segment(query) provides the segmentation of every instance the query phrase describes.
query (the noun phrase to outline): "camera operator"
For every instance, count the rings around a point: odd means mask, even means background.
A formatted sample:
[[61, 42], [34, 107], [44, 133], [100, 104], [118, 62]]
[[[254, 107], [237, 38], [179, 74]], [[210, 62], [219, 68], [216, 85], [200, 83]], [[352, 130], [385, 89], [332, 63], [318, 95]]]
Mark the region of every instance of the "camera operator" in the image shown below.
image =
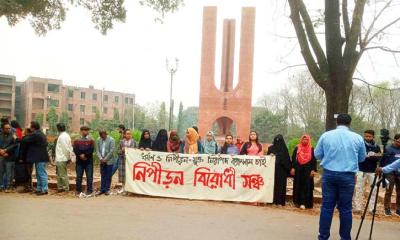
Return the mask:
[[[396, 205], [397, 209], [396, 211], [396, 215], [400, 216], [400, 171], [398, 170], [388, 171], [392, 168], [386, 168], [389, 169], [385, 173], [385, 177], [389, 182], [385, 195], [384, 200], [385, 216], [392, 216], [391, 209], [391, 198], [393, 191], [394, 187], [396, 187]], [[395, 160], [400, 158], [400, 134], [395, 134], [393, 144], [386, 148], [384, 156], [382, 160], [382, 166], [384, 167], [389, 165], [395, 162]]]
[[[366, 130], [364, 133], [364, 142], [366, 148], [367, 156], [364, 162], [359, 162], [359, 170], [356, 175], [357, 179], [356, 178], [356, 183], [354, 201], [355, 208], [354, 213], [361, 213], [361, 206], [363, 202], [364, 188], [365, 181], [367, 181], [369, 186], [372, 184], [377, 166], [378, 161], [381, 159], [381, 150], [378, 144], [374, 140], [375, 134], [374, 130]], [[376, 188], [374, 188], [368, 208], [371, 213], [373, 209], [375, 200], [376, 192]]]

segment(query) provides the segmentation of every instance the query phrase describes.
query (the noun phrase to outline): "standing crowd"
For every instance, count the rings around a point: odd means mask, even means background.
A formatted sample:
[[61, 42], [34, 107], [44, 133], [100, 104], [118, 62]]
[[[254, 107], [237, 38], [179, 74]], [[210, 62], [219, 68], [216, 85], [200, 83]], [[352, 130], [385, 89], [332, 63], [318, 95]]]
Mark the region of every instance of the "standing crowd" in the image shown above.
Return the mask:
[[[315, 150], [312, 146], [310, 136], [306, 134], [299, 139], [299, 143], [290, 154], [282, 134], [275, 136], [272, 145], [264, 150], [255, 131], [251, 131], [246, 142], [230, 134], [226, 135], [224, 143], [219, 147], [212, 131], [208, 131], [203, 141], [200, 137], [196, 126], [187, 129], [185, 137], [181, 139], [176, 130], [168, 131], [161, 128], [153, 142], [150, 131], [143, 130], [138, 144], [133, 138], [131, 130], [119, 125], [120, 139], [118, 143], [103, 129], [99, 130], [99, 139], [92, 139], [89, 134], [90, 129], [86, 126], [80, 127], [80, 137], [73, 141], [62, 123], [57, 124], [58, 135], [53, 153], [54, 163], [56, 167], [57, 183], [57, 192], [69, 192], [68, 164], [75, 161], [76, 179], [76, 195], [80, 197], [90, 197], [94, 195], [110, 195], [112, 177], [118, 170], [118, 179], [122, 186], [117, 192], [124, 195], [125, 173], [125, 148], [137, 148], [141, 150], [193, 154], [220, 154], [260, 156], [273, 154], [276, 160], [275, 165], [274, 204], [284, 206], [286, 201], [287, 177], [293, 177], [293, 203], [301, 209], [313, 208], [314, 178], [317, 174], [317, 159], [321, 160], [320, 165], [323, 170], [322, 183], [323, 202], [321, 208], [319, 239], [328, 239], [334, 208], [339, 208], [341, 225], [340, 234], [342, 239], [349, 239], [352, 223], [352, 203], [354, 199], [354, 212], [361, 212], [364, 194], [364, 182], [371, 184], [378, 165], [388, 167], [377, 170], [384, 173], [389, 182], [384, 201], [385, 215], [391, 216], [391, 197], [395, 186], [397, 197], [395, 214], [400, 215], [400, 171], [392, 166], [400, 156], [400, 134], [396, 134], [392, 145], [388, 146], [383, 156], [380, 147], [374, 142], [375, 134], [373, 130], [365, 130], [363, 138], [350, 130], [351, 118], [348, 114], [340, 114], [337, 119], [338, 127], [321, 135]], [[32, 170], [34, 165], [36, 174], [37, 184], [35, 191], [37, 195], [48, 195], [48, 177], [46, 167], [50, 160], [47, 139], [37, 122], [31, 122], [24, 132], [16, 121], [9, 122], [2, 118], [0, 137], [0, 188], [6, 192], [10, 192], [14, 186], [24, 186], [28, 191], [32, 191]], [[93, 191], [94, 154], [100, 161], [101, 186], [98, 192]], [[86, 174], [86, 190], [82, 189], [83, 174]], [[369, 207], [371, 212], [376, 199], [372, 198]]]

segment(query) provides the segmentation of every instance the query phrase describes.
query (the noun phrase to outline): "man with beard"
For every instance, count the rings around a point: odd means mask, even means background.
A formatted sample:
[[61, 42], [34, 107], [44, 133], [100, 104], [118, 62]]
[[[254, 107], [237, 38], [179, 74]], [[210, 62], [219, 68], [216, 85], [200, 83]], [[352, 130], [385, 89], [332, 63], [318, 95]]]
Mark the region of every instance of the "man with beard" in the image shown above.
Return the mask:
[[[366, 181], [369, 187], [372, 184], [377, 166], [377, 164], [381, 157], [381, 150], [378, 144], [374, 140], [375, 134], [374, 130], [366, 130], [364, 133], [364, 139], [366, 150], [367, 156], [364, 162], [359, 162], [359, 170], [356, 174], [357, 179], [356, 182], [354, 202], [355, 209], [354, 212], [357, 213], [361, 213], [363, 200], [365, 191], [364, 190], [364, 185]], [[368, 208], [370, 213], [372, 213], [373, 208], [375, 200], [376, 192], [376, 188], [374, 188], [374, 192], [371, 196], [371, 199]]]

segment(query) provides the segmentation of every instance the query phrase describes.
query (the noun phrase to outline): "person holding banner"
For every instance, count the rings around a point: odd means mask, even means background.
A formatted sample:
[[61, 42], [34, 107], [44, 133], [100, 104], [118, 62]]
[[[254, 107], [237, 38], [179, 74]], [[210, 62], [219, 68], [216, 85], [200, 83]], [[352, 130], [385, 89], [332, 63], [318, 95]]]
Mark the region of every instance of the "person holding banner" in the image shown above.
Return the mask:
[[171, 153], [180, 153], [181, 141], [176, 130], [172, 130], [170, 133], [169, 139], [167, 145], [167, 151]]
[[152, 145], [151, 149], [154, 151], [164, 152], [168, 152], [167, 151], [168, 133], [166, 129], [160, 129], [158, 133], [155, 140]]
[[146, 129], [145, 128], [142, 132], [141, 137], [139, 143], [139, 149], [142, 150], [151, 151], [152, 143], [150, 133], [150, 131]]
[[277, 205], [285, 206], [286, 194], [287, 181], [287, 177], [291, 168], [291, 162], [289, 152], [283, 137], [283, 136], [279, 134], [274, 137], [273, 144], [268, 149], [267, 155], [271, 154], [275, 155], [275, 167], [274, 190], [274, 199], [273, 203]]
[[262, 145], [259, 143], [258, 136], [257, 132], [253, 131], [251, 131], [249, 137], [249, 141], [244, 144], [243, 145], [240, 152], [240, 155], [261, 156], [265, 155], [264, 154]]
[[214, 133], [212, 131], [208, 131], [206, 135], [206, 138], [204, 142], [204, 153], [207, 154], [217, 154], [218, 152], [218, 146], [216, 141], [215, 140]]
[[123, 133], [123, 138], [120, 142], [119, 144], [119, 148], [118, 152], [120, 161], [119, 163], [118, 172], [118, 179], [121, 184], [122, 182], [122, 188], [118, 192], [119, 194], [124, 193], [124, 188], [126, 180], [125, 177], [125, 173], [126, 159], [125, 152], [126, 148], [134, 148], [136, 147], [136, 143], [132, 137], [131, 130], [129, 129], [125, 129]]
[[225, 136], [225, 142], [221, 149], [221, 154], [238, 155], [239, 153], [239, 151], [236, 145], [234, 144], [233, 143], [233, 136], [229, 134]]
[[200, 147], [198, 143], [199, 137], [198, 133], [197, 132], [194, 128], [188, 128], [186, 132], [186, 136], [184, 148], [183, 150], [185, 154], [197, 154], [201, 153], [199, 150]]
[[303, 135], [300, 140], [300, 143], [296, 147], [293, 152], [292, 157], [292, 164], [291, 175], [294, 176], [293, 191], [293, 201], [296, 206], [302, 209], [311, 208], [313, 207], [313, 203], [314, 177], [317, 171], [317, 167], [316, 160], [314, 154], [314, 150], [311, 144], [311, 137], [308, 135]]

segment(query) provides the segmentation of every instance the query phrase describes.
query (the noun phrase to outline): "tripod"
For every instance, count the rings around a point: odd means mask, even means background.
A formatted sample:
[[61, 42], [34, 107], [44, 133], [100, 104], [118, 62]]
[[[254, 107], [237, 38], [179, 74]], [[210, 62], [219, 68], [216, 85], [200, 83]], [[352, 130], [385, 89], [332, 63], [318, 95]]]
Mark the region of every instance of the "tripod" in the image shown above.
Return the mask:
[[375, 175], [373, 182], [371, 185], [371, 189], [368, 198], [363, 214], [361, 218], [361, 222], [359, 227], [358, 230], [355, 240], [358, 240], [361, 230], [367, 211], [370, 202], [371, 196], [372, 198], [373, 191], [375, 187], [377, 188], [375, 201], [374, 203], [374, 207], [372, 213], [373, 214], [372, 219], [369, 237], [369, 240], [373, 239], [372, 238], [372, 235], [374, 224], [376, 212], [377, 205], [379, 194], [380, 185], [383, 184], [384, 184], [384, 179], [382, 176], [378, 181], [378, 175]]

